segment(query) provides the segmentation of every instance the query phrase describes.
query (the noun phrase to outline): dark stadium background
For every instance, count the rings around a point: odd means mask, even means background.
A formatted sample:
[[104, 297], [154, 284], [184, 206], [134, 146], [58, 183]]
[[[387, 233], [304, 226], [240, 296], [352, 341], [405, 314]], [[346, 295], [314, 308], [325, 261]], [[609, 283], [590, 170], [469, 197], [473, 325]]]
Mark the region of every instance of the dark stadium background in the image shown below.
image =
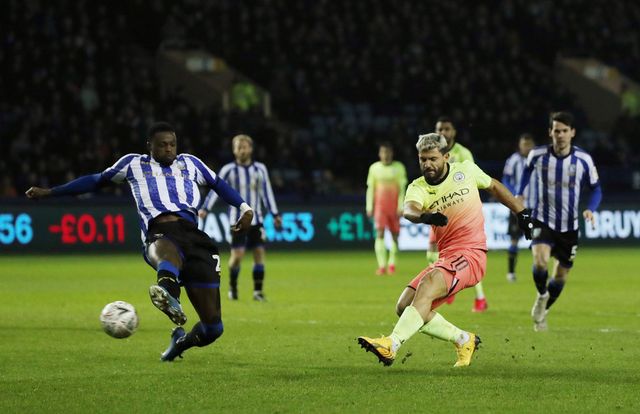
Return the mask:
[[[636, 24], [640, 19], [640, 3], [633, 1], [410, 1], [392, 2], [377, 0], [336, 2], [279, 0], [269, 1], [3, 1], [0, 17], [0, 138], [4, 150], [0, 162], [0, 196], [4, 205], [24, 205], [24, 191], [32, 185], [55, 185], [81, 175], [101, 171], [127, 152], [145, 152], [145, 131], [154, 120], [166, 120], [177, 128], [180, 151], [195, 153], [216, 170], [231, 159], [230, 137], [243, 131], [256, 140], [255, 158], [268, 164], [279, 203], [299, 207], [342, 203], [363, 207], [367, 166], [377, 159], [377, 142], [392, 141], [411, 178], [419, 175], [414, 146], [418, 134], [431, 131], [438, 116], [447, 114], [458, 123], [458, 140], [472, 151], [478, 164], [497, 179], [521, 132], [532, 132], [539, 143], [547, 142], [548, 112], [567, 109], [576, 115], [578, 133], [574, 142], [592, 153], [601, 175], [605, 202], [633, 207], [640, 199], [640, 150], [637, 145], [640, 122], [640, 37]], [[127, 185], [103, 190], [100, 203], [130, 205]]]

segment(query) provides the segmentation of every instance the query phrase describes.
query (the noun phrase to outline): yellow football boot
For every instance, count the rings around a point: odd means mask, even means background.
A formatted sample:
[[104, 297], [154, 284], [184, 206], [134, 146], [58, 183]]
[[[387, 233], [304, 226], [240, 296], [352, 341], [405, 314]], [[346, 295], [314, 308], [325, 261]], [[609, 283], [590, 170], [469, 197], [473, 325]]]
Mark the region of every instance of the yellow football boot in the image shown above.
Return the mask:
[[478, 347], [481, 342], [481, 338], [472, 333], [469, 333], [469, 339], [466, 343], [462, 345], [454, 344], [456, 348], [457, 356], [457, 361], [454, 365], [454, 367], [462, 367], [470, 365], [472, 356], [475, 351]]
[[395, 361], [396, 353], [393, 349], [392, 339], [389, 337], [371, 338], [362, 336], [357, 338], [359, 344], [368, 352], [373, 352], [385, 366], [389, 366]]

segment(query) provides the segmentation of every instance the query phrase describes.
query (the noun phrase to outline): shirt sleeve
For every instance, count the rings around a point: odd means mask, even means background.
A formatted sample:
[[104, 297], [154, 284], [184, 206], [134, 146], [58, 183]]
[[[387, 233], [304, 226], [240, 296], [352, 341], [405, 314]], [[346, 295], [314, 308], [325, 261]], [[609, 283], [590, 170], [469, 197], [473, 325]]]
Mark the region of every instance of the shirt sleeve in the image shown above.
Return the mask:
[[423, 189], [414, 182], [408, 185], [404, 199], [404, 203], [411, 202], [416, 202], [421, 205], [424, 210], [424, 207], [426, 198], [424, 189]]
[[488, 175], [474, 163], [469, 161], [465, 161], [465, 163], [469, 164], [469, 170], [476, 182], [477, 188], [484, 189], [488, 188], [491, 184], [492, 178]]
[[128, 173], [132, 160], [140, 156], [139, 154], [127, 154], [119, 159], [117, 162], [110, 167], [104, 170], [101, 174], [101, 180], [106, 181], [110, 181], [114, 183], [121, 183], [125, 181], [127, 173]]
[[207, 165], [198, 158], [192, 155], [185, 155], [185, 157], [192, 162], [196, 169], [196, 184], [203, 186], [207, 186], [210, 188], [214, 188], [217, 183], [217, 176], [215, 172], [206, 166]]

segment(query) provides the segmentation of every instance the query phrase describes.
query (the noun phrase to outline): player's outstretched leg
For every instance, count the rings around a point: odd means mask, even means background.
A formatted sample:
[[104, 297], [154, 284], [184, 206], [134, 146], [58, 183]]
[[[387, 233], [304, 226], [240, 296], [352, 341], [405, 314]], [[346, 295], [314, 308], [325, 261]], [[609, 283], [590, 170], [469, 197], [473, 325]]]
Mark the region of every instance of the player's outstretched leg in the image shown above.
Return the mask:
[[435, 316], [427, 323], [420, 328], [419, 332], [451, 343], [455, 346], [457, 354], [457, 360], [454, 367], [462, 367], [470, 365], [472, 356], [481, 342], [480, 337], [473, 333], [464, 331], [450, 323], [438, 313], [434, 312]]
[[203, 347], [212, 343], [222, 335], [224, 328], [221, 320], [220, 299], [219, 289], [217, 283], [210, 283], [211, 287], [195, 287], [191, 285], [186, 285], [186, 290], [190, 300], [194, 308], [200, 317], [200, 321], [194, 325], [191, 331], [183, 335], [184, 330], [172, 333], [172, 340], [170, 345], [161, 358], [162, 361], [171, 361], [188, 349], [194, 347]]
[[167, 315], [171, 320], [173, 322], [178, 325], [184, 325], [188, 319], [182, 309], [180, 302], [175, 298], [163, 287], [159, 285], [152, 285], [149, 289], [149, 294], [152, 302], [156, 307]]

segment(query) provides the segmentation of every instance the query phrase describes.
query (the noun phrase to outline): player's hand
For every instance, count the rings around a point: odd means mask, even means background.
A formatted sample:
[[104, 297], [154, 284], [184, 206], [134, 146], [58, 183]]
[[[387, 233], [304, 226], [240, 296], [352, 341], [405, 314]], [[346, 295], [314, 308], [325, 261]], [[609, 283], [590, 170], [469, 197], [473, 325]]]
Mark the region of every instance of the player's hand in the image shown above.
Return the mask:
[[367, 210], [366, 213], [367, 217], [371, 218], [372, 216], [373, 218], [373, 211], [369, 210]]
[[595, 217], [592, 211], [588, 209], [587, 209], [583, 211], [583, 216], [585, 220], [585, 221], [590, 223], [592, 227], [592, 229], [595, 229]]
[[253, 210], [247, 210], [238, 220], [235, 224], [231, 226], [231, 231], [232, 235], [241, 235], [247, 232], [250, 228], [254, 213], [253, 214]]
[[531, 240], [532, 234], [533, 224], [531, 218], [531, 210], [525, 209], [518, 213], [517, 214], [518, 224], [519, 228], [523, 231], [524, 235], [527, 240]]
[[202, 209], [201, 208], [198, 212], [198, 216], [203, 219], [207, 216], [208, 212], [206, 210]]
[[35, 187], [30, 187], [25, 193], [26, 196], [30, 199], [38, 199], [50, 196], [51, 194], [51, 189], [47, 188]]
[[282, 219], [280, 215], [278, 214], [274, 216], [274, 225], [277, 230], [281, 230], [282, 228]]
[[448, 217], [441, 213], [438, 212], [434, 213], [425, 213], [421, 214], [420, 218], [420, 222], [427, 224], [430, 224], [436, 226], [444, 226], [448, 224]]

